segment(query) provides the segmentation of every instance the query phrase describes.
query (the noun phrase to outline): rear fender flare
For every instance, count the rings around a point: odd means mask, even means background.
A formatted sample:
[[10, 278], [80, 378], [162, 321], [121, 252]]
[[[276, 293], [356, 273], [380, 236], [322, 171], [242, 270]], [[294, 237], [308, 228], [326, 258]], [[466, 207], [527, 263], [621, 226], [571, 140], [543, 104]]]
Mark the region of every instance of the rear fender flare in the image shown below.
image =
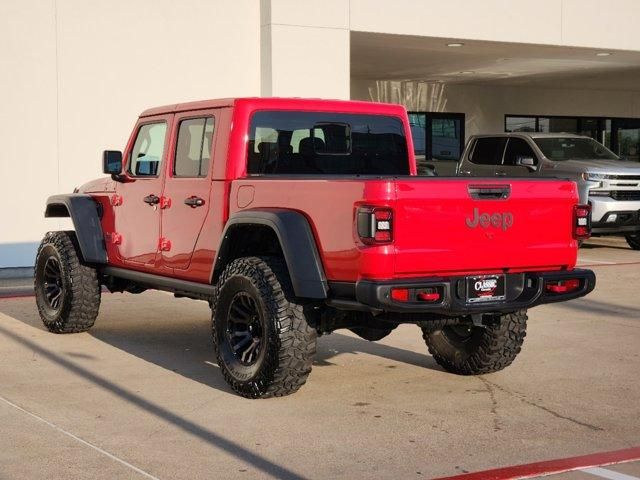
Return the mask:
[[214, 284], [224, 267], [231, 261], [230, 254], [233, 248], [231, 234], [234, 228], [241, 226], [259, 225], [271, 229], [275, 234], [278, 240], [286, 262], [295, 294], [301, 298], [326, 299], [328, 294], [328, 285], [313, 233], [308, 221], [301, 213], [292, 210], [269, 208], [240, 211], [232, 215], [225, 227], [217, 253], [211, 280]]

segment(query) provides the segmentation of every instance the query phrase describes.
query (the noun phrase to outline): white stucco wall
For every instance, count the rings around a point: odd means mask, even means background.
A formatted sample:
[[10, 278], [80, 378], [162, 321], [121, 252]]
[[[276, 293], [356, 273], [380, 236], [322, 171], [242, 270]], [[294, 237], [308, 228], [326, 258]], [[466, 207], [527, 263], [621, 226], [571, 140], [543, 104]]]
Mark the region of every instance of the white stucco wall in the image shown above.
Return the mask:
[[0, 57], [3, 73], [0, 77], [3, 105], [0, 111], [0, 220], [0, 267], [32, 265], [36, 245], [46, 230], [59, 228], [60, 221], [43, 219], [45, 199], [52, 194], [70, 191], [77, 185], [101, 175], [100, 156], [104, 148], [122, 149], [137, 115], [147, 107], [195, 99], [260, 95], [260, 6], [258, 0], [120, 0], [100, 1], [70, 0], [2, 0], [0, 4]]
[[349, 99], [350, 76], [349, 59], [349, 0], [324, 0], [319, 2], [306, 0], [262, 0], [261, 40], [262, 66], [262, 96], [292, 96], [322, 98]]
[[[640, 31], [635, 24], [640, 8], [636, 0], [540, 0], [534, 3], [508, 0], [322, 0], [76, 0], [1, 0], [0, 5], [0, 90], [3, 94], [0, 115], [0, 267], [27, 266], [33, 262], [36, 245], [46, 230], [60, 228], [61, 221], [42, 219], [45, 199], [51, 194], [71, 191], [74, 186], [100, 175], [100, 154], [104, 148], [122, 148], [138, 113], [147, 107], [189, 100], [233, 96], [296, 96], [367, 99], [375, 79], [350, 81], [350, 32], [355, 31], [410, 35], [640, 51]], [[504, 113], [640, 116], [640, 100], [637, 94], [566, 89], [537, 90], [533, 89], [451, 85], [433, 87], [424, 110], [443, 110], [467, 113], [467, 133], [502, 129]], [[408, 97], [376, 98], [409, 103]]]
[[534, 2], [506, 0], [454, 0], [440, 1], [406, 0], [350, 0], [350, 28], [355, 31], [509, 42], [600, 48], [638, 50], [640, 43], [640, 30], [636, 27], [639, 7], [638, 0], [538, 0]]

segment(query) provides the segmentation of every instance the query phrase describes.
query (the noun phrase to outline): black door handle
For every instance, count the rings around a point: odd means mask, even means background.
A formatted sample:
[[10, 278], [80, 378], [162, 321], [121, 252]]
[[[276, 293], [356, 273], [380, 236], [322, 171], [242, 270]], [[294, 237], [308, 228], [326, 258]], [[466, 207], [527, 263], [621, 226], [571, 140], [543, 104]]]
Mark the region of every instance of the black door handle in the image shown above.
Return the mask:
[[148, 204], [151, 205], [155, 205], [159, 203], [160, 202], [160, 198], [157, 196], [153, 194], [152, 194], [143, 198], [143, 201]]
[[184, 203], [189, 206], [193, 208], [196, 208], [204, 205], [205, 204], [205, 200], [199, 197], [195, 196], [191, 196], [184, 200]]

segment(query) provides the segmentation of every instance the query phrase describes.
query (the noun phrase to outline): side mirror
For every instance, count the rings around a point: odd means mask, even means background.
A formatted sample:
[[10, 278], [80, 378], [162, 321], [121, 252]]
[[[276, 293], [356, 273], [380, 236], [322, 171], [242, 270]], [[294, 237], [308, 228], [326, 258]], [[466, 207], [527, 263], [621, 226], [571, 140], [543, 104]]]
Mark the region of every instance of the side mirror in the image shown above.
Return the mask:
[[123, 163], [122, 156], [122, 152], [118, 151], [106, 150], [103, 153], [103, 173], [110, 174], [112, 179], [119, 182], [124, 182], [127, 177], [122, 174]]
[[103, 153], [103, 173], [112, 175], [116, 174], [120, 174], [122, 171], [122, 152], [118, 151], [106, 150]]
[[530, 170], [530, 171], [534, 171], [537, 169], [535, 159], [532, 157], [519, 157], [516, 161], [516, 165], [524, 167]]

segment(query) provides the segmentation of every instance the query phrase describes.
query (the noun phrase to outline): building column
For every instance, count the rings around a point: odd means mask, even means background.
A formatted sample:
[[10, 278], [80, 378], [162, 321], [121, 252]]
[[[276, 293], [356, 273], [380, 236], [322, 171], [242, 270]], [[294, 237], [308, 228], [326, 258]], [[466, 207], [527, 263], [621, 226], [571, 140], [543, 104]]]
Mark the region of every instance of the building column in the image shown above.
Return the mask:
[[261, 0], [261, 96], [289, 96], [342, 99], [350, 99], [349, 0], [324, 0], [320, 2], [311, 0]]

